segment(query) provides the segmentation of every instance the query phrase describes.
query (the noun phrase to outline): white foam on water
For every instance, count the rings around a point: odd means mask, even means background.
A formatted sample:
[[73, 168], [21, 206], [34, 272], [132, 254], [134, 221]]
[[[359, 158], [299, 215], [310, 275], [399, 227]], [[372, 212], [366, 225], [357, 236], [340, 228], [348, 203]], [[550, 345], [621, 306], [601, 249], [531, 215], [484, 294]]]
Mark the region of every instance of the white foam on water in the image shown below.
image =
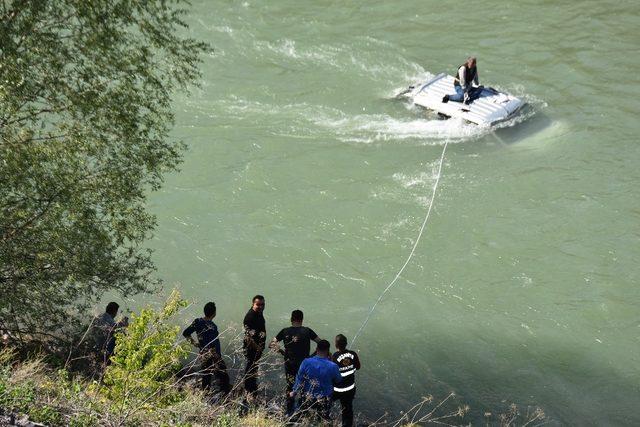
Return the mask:
[[226, 110], [238, 113], [249, 113], [253, 115], [268, 116], [270, 117], [285, 114], [294, 114], [300, 116], [309, 116], [320, 113], [325, 114], [345, 114], [340, 110], [320, 105], [303, 102], [284, 104], [281, 105], [252, 100], [237, 96], [232, 95], [227, 98], [218, 100], [215, 102]]
[[[283, 105], [246, 99], [234, 96], [217, 101], [223, 108], [218, 110], [226, 112], [232, 118], [245, 119], [250, 116], [254, 123], [264, 122], [269, 127], [277, 127], [288, 122], [287, 129], [278, 132], [292, 136], [309, 137], [319, 136], [325, 137], [328, 132], [341, 142], [368, 144], [381, 142], [410, 140], [426, 145], [442, 145], [446, 141], [456, 143], [474, 140], [489, 134], [497, 129], [514, 126], [530, 118], [546, 105], [543, 101], [517, 92], [523, 92], [525, 88], [515, 88], [514, 92], [525, 99], [530, 105], [520, 114], [505, 122], [493, 127], [482, 127], [457, 118], [445, 120], [435, 119], [433, 114], [409, 102], [403, 104], [410, 114], [406, 116], [395, 117], [386, 113], [354, 114], [335, 108], [317, 104], [302, 102]], [[285, 42], [280, 48], [295, 57], [313, 56], [313, 53], [299, 54], [294, 43]], [[407, 77], [407, 81], [427, 80], [431, 74], [419, 69], [418, 74]], [[269, 116], [268, 120], [261, 119]]]
[[335, 44], [321, 44], [302, 47], [294, 40], [285, 38], [274, 42], [262, 40], [253, 40], [253, 47], [258, 54], [274, 54], [283, 60], [296, 62], [301, 65], [328, 67], [333, 68], [345, 73], [355, 73], [375, 80], [386, 81], [397, 81], [403, 78], [408, 81], [413, 81], [415, 76], [424, 76], [426, 72], [420, 64], [409, 61], [388, 43], [382, 43], [390, 49], [382, 53], [372, 50], [369, 46], [374, 39], [370, 38], [362, 38], [354, 44], [339, 43]]
[[422, 170], [412, 174], [407, 174], [402, 172], [398, 172], [392, 175], [393, 180], [399, 184], [402, 188], [401, 192], [392, 191], [386, 192], [393, 198], [410, 196], [411, 200], [424, 207], [428, 207], [431, 199], [431, 190], [438, 175], [438, 170], [439, 162], [435, 161], [426, 166]]
[[339, 67], [336, 57], [342, 51], [342, 47], [333, 45], [328, 45], [324, 44], [305, 49], [298, 47], [295, 41], [290, 39], [282, 39], [274, 43], [262, 40], [255, 41], [254, 46], [256, 50], [263, 52], [270, 52], [283, 57], [301, 62], [310, 62], [314, 64], [327, 64], [335, 67]]
[[347, 116], [342, 118], [320, 117], [315, 120], [316, 124], [333, 130], [339, 139], [346, 142], [361, 142], [368, 143], [384, 141], [414, 139], [423, 141], [426, 145], [438, 145], [443, 144], [445, 140], [452, 140], [449, 142], [458, 142], [486, 134], [489, 130], [465, 122], [460, 119], [441, 120], [433, 119], [400, 119], [384, 114], [362, 114], [353, 116]]
[[352, 65], [363, 74], [375, 79], [387, 82], [397, 82], [402, 80], [406, 81], [408, 85], [425, 77], [431, 75], [420, 64], [409, 61], [395, 49], [382, 55], [378, 53], [372, 53], [367, 49], [359, 49], [350, 47], [350, 65]]
[[[418, 171], [412, 173], [400, 172], [394, 173], [391, 177], [394, 182], [392, 185], [388, 183], [383, 184], [371, 192], [370, 196], [375, 199], [385, 200], [403, 203], [408, 203], [420, 206], [427, 209], [431, 200], [433, 186], [438, 176], [439, 161], [434, 161], [425, 165], [421, 164]], [[403, 219], [387, 224], [383, 228], [382, 236], [384, 240], [394, 234], [392, 231], [403, 229], [407, 225], [413, 224], [413, 220], [404, 217]]]
[[360, 36], [358, 37], [368, 42], [382, 46], [394, 48], [395, 49], [396, 47], [390, 42], [385, 40], [381, 40], [371, 36], [367, 35], [368, 36]]
[[234, 33], [234, 29], [229, 26], [225, 25], [221, 26], [217, 26], [213, 25], [214, 26], [209, 27], [213, 30], [217, 32], [228, 34], [232, 34]]
[[396, 230], [404, 230], [408, 225], [412, 225], [412, 222], [410, 218], [405, 216], [397, 220], [389, 223], [384, 224], [381, 228], [381, 231], [384, 237], [385, 236], [395, 235]]
[[403, 173], [396, 173], [391, 177], [398, 182], [405, 188], [410, 188], [414, 187], [423, 188], [430, 187], [435, 179], [434, 173], [420, 172], [415, 175], [407, 175]]
[[[425, 117], [425, 109], [415, 108], [408, 103], [407, 107], [411, 113], [408, 117], [397, 118], [385, 113], [359, 114], [349, 114], [339, 109], [304, 102], [281, 105], [245, 99], [240, 97], [233, 96], [216, 102], [223, 108], [215, 109], [233, 119], [242, 119], [251, 118], [254, 123], [264, 122], [266, 126], [281, 127], [283, 123], [288, 123], [286, 132], [281, 128], [281, 132], [302, 137], [315, 136], [326, 137], [327, 131], [342, 142], [367, 144], [380, 142], [412, 140], [425, 145], [441, 145], [448, 140], [452, 143], [460, 142], [478, 138], [489, 133], [492, 129], [477, 126], [459, 119], [442, 120]], [[419, 114], [424, 117], [416, 118], [414, 114]]]

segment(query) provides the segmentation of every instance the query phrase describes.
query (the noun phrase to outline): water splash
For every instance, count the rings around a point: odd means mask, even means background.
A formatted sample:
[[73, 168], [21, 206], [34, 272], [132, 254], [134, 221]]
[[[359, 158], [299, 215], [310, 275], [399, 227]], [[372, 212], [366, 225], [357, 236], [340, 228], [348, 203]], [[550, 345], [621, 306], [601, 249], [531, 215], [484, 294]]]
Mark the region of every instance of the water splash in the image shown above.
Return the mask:
[[315, 120], [316, 124], [333, 130], [339, 140], [346, 142], [353, 142], [370, 143], [374, 142], [411, 139], [423, 141], [425, 145], [441, 145], [448, 141], [453, 143], [481, 136], [487, 133], [488, 129], [467, 123], [459, 119], [443, 120], [435, 119], [407, 118], [399, 119], [386, 114], [361, 114], [363, 115], [348, 116], [341, 118], [323, 117]]

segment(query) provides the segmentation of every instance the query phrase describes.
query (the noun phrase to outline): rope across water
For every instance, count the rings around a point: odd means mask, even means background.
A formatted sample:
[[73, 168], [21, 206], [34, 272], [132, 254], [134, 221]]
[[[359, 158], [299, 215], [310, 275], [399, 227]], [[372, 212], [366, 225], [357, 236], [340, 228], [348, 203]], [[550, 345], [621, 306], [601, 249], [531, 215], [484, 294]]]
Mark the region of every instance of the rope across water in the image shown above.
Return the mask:
[[366, 326], [372, 315], [375, 309], [385, 295], [397, 281], [412, 258], [428, 222], [434, 202], [437, 189], [441, 175], [441, 172], [447, 147], [449, 141], [446, 139], [439, 162], [436, 180], [434, 184], [432, 194], [427, 211], [416, 239], [412, 248], [406, 260], [391, 282], [386, 287], [372, 307], [366, 317], [363, 323], [352, 340], [351, 344], [353, 345]]

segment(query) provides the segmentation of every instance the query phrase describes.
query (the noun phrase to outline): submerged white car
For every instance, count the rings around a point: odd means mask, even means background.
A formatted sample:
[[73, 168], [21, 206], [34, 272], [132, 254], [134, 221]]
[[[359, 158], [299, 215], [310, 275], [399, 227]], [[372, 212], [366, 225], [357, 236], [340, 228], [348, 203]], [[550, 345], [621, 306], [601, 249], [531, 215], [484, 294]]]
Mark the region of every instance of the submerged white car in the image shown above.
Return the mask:
[[409, 99], [415, 104], [435, 111], [441, 115], [448, 117], [458, 117], [481, 126], [490, 126], [507, 120], [516, 115], [525, 104], [521, 99], [506, 93], [500, 92], [492, 88], [482, 87], [480, 94], [468, 105], [461, 102], [450, 101], [445, 103], [443, 99], [445, 95], [455, 93], [453, 77], [442, 73], [425, 82], [411, 86], [398, 95]]

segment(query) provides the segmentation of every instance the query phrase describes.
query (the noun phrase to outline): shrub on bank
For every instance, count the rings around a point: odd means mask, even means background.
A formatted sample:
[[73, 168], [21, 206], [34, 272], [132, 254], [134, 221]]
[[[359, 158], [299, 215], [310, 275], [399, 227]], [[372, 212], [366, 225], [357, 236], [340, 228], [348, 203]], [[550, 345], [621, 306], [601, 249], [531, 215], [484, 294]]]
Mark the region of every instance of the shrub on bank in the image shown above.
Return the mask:
[[251, 426], [272, 427], [284, 425], [275, 417], [258, 411], [241, 417], [237, 415], [238, 409], [234, 402], [212, 405], [202, 391], [180, 382], [176, 376], [189, 352], [186, 342], [176, 342], [180, 330], [171, 319], [187, 304], [175, 290], [161, 309], [145, 308], [133, 315], [128, 329], [116, 335], [116, 349], [110, 365], [106, 367], [101, 381], [90, 378], [89, 373], [72, 374], [64, 368], [58, 369], [47, 363], [44, 356], [34, 356], [21, 361], [17, 353], [10, 349], [0, 351], [0, 409], [7, 413], [27, 414], [31, 421], [53, 426], [92, 426], [96, 425], [117, 426], [164, 425], [185, 426]]
[[174, 290], [162, 309], [157, 311], [150, 308], [143, 308], [138, 315], [133, 314], [128, 330], [118, 332], [116, 336], [116, 346], [110, 365], [106, 368], [103, 383], [97, 390], [109, 400], [119, 405], [126, 414], [130, 411], [147, 411], [166, 406], [183, 399], [182, 393], [176, 388], [176, 376], [189, 352], [186, 342], [176, 343], [176, 339], [179, 335], [179, 326], [171, 326], [170, 319], [188, 304], [180, 297], [179, 293]]

